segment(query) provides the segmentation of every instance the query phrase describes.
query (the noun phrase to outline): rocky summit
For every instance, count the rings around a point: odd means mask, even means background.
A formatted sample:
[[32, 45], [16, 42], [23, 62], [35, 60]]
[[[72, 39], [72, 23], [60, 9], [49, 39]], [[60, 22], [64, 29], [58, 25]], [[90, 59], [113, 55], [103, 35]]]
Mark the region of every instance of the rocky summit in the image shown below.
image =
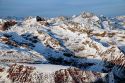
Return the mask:
[[53, 18], [46, 18], [38, 16], [34, 17], [29, 17], [22, 20], [18, 20], [0, 19], [0, 83], [124, 83], [125, 81], [125, 24], [125, 16], [121, 16], [110, 18], [103, 16], [96, 16], [94, 13], [84, 12], [79, 15], [75, 15], [71, 17], [66, 17], [62, 16]]

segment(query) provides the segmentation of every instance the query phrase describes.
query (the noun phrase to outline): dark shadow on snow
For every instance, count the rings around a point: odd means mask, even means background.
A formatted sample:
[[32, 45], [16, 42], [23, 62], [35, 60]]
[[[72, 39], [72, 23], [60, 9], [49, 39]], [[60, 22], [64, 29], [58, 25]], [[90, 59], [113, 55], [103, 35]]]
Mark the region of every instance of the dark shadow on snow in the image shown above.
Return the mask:
[[[14, 32], [11, 32], [12, 33], [8, 33], [4, 34], [7, 36], [11, 36], [8, 38], [14, 41], [20, 45], [25, 44], [29, 45], [30, 49], [37, 51], [39, 53], [45, 57], [49, 62], [49, 63], [59, 65], [71, 66], [79, 68], [82, 70], [91, 71], [106, 73], [108, 73], [113, 72], [114, 74], [114, 78], [116, 79], [116, 83], [124, 83], [125, 81], [125, 70], [124, 65], [119, 65], [119, 63], [118, 62], [114, 63], [108, 61], [104, 61], [95, 59], [90, 59], [78, 57], [74, 56], [74, 53], [67, 48], [64, 44], [63, 40], [60, 39], [54, 36], [55, 34], [51, 32], [48, 33], [51, 37], [61, 42], [62, 47], [66, 48], [65, 49], [65, 53], [63, 53], [60, 55], [58, 55], [62, 52], [60, 51], [54, 50], [53, 48], [47, 47], [42, 43], [38, 42], [40, 41], [37, 37], [32, 35], [33, 34], [28, 33], [22, 34], [21, 37], [24, 38], [25, 42], [17, 41], [14, 40], [13, 36], [14, 35], [16, 34], [18, 37], [19, 35]], [[36, 62], [33, 63], [35, 64], [41, 64], [41, 62], [40, 61], [36, 61]], [[39, 49], [34, 49], [35, 47], [39, 46], [40, 46]], [[94, 83], [100, 83], [99, 79], [97, 82]], [[98, 68], [98, 70], [97, 70], [93, 68]], [[55, 53], [56, 55], [57, 56], [53, 55]], [[13, 33], [13, 35], [11, 35], [8, 34], [12, 34]], [[38, 44], [38, 45], [35, 44], [39, 43]], [[100, 68], [103, 67], [102, 69]], [[117, 74], [115, 73], [118, 72]], [[53, 54], [51, 54], [52, 52]]]

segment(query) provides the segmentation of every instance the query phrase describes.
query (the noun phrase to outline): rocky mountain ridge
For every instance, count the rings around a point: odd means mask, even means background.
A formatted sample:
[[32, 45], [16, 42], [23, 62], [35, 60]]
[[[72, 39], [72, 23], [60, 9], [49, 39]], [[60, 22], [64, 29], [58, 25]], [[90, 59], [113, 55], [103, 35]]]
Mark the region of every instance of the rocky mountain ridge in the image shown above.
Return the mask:
[[30, 17], [21, 21], [0, 19], [0, 30], [1, 28], [0, 37], [0, 66], [1, 64], [0, 73], [0, 82], [9, 83], [65, 83], [94, 83], [92, 82], [99, 83], [101, 82], [106, 83], [124, 83], [125, 77], [124, 78], [125, 72], [124, 74], [125, 68], [124, 69], [125, 61], [125, 17], [121, 16], [113, 18], [108, 18], [104, 16], [97, 16], [92, 13], [85, 12], [77, 16], [67, 17], [59, 17], [46, 19], [38, 16], [36, 18]]

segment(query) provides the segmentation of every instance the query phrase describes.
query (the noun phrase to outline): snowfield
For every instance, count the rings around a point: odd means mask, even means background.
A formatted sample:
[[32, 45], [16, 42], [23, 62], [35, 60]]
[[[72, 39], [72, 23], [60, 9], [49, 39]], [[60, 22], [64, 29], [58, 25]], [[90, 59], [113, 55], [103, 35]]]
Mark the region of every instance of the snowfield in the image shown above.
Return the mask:
[[75, 16], [69, 17], [62, 17], [64, 16], [52, 18], [30, 17], [23, 20], [16, 20], [12, 21], [9, 19], [0, 19], [0, 76], [0, 83], [124, 83], [125, 79], [125, 22], [125, 16], [121, 16], [110, 18], [103, 16], [97, 16], [92, 13], [85, 12]]

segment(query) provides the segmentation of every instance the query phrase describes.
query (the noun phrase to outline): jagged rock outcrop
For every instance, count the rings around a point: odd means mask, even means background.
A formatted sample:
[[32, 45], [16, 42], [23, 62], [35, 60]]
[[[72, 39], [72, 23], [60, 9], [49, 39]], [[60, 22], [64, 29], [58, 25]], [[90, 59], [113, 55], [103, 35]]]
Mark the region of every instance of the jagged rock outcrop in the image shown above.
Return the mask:
[[13, 25], [17, 24], [17, 22], [13, 20], [9, 20], [9, 21], [2, 22], [2, 24], [0, 21], [0, 30], [4, 31], [5, 30], [9, 28], [11, 26], [15, 26]]
[[[49, 73], [42, 71], [38, 71], [38, 67], [29, 66], [25, 65], [13, 64], [8, 66], [10, 67], [6, 70], [2, 70], [1, 73], [6, 71], [5, 78], [0, 77], [2, 78], [0, 79], [6, 79], [2, 82], [9, 83], [18, 83], [16, 82], [21, 83], [42, 83], [40, 82], [45, 83], [86, 83], [95, 82], [93, 83], [102, 82], [107, 82], [107, 78], [104, 76], [108, 75], [106, 73], [102, 73], [89, 71], [83, 71], [77, 68], [72, 68], [60, 69]], [[9, 80], [6, 80], [7, 79]]]
[[75, 68], [67, 68], [69, 69], [60, 70], [55, 72], [55, 83], [87, 83], [96, 82], [94, 83], [99, 82], [106, 82], [106, 78], [103, 77], [107, 75], [105, 74], [103, 74], [95, 72], [87, 71], [83, 71], [79, 69]]

